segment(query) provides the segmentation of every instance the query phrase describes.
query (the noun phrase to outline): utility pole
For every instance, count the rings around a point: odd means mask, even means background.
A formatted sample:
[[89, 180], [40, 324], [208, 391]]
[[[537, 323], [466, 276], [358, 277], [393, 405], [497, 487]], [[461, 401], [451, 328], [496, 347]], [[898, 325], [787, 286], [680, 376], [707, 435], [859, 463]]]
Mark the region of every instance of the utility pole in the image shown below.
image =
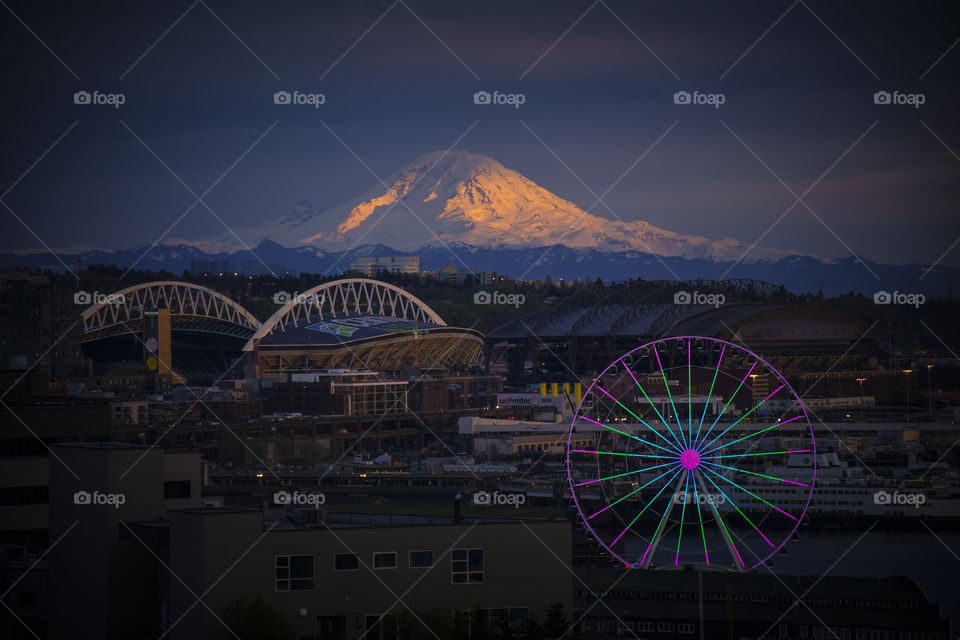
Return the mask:
[[911, 369], [905, 369], [901, 371], [906, 374], [907, 400], [907, 419], [908, 425], [910, 422], [910, 414], [911, 410], [910, 403], [910, 393], [911, 381], [909, 376], [914, 371]]
[[699, 608], [699, 622], [700, 640], [704, 640], [705, 633], [704, 626], [703, 596], [703, 591], [702, 568], [698, 570], [698, 580], [699, 600], [698, 604]]

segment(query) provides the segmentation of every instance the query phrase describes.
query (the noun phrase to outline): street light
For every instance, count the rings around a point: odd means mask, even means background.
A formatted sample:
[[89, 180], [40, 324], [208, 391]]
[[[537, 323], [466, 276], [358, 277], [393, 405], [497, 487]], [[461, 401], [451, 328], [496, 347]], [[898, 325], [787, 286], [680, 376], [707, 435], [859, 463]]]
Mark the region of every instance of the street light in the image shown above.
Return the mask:
[[931, 422], [933, 421], [932, 398], [932, 369], [934, 365], [933, 364], [926, 365], [928, 373], [928, 408], [929, 418]]

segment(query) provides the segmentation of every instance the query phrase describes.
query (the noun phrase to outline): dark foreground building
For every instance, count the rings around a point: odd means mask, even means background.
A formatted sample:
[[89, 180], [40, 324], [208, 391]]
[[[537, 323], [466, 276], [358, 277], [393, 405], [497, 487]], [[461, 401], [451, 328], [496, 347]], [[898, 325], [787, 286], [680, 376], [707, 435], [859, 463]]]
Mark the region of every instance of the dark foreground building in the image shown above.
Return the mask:
[[412, 609], [420, 617], [434, 610], [481, 611], [508, 618], [518, 632], [531, 620], [543, 621], [547, 608], [558, 602], [570, 612], [573, 578], [570, 567], [571, 529], [567, 521], [435, 525], [431, 526], [331, 528], [321, 523], [311, 527], [294, 526], [286, 519], [266, 522], [260, 510], [199, 507], [199, 474], [182, 484], [164, 480], [166, 457], [160, 448], [104, 444], [54, 447], [66, 465], [51, 467], [51, 522], [49, 638], [120, 639], [163, 636], [174, 639], [212, 638], [230, 635], [221, 620], [231, 597], [261, 595], [294, 627], [298, 638], [353, 638], [382, 636], [365, 634], [385, 614], [397, 615]]
[[585, 569], [578, 572], [584, 579], [574, 590], [574, 609], [588, 612], [578, 625], [578, 637], [596, 639], [615, 636], [647, 638], [702, 638], [709, 640], [767, 638], [771, 640], [949, 640], [951, 623], [941, 617], [939, 605], [929, 602], [917, 585], [908, 578], [897, 576], [882, 579], [835, 576], [805, 576], [691, 570], [630, 571], [625, 577], [622, 569]]
[[[950, 626], [914, 583], [905, 578], [798, 577], [688, 570], [572, 569], [572, 529], [568, 520], [490, 520], [426, 526], [327, 526], [323, 509], [270, 505], [270, 509], [202, 508], [198, 454], [165, 454], [160, 448], [104, 443], [54, 445], [60, 463], [50, 465], [50, 535], [48, 604], [40, 637], [138, 640], [234, 637], [222, 620], [235, 598], [261, 597], [300, 638], [348, 640], [421, 637], [520, 638], [530, 622], [543, 624], [559, 606], [572, 626], [565, 638], [599, 639], [622, 636], [640, 640], [674, 638], [735, 639], [949, 640]], [[460, 616], [485, 623], [469, 635], [426, 631], [418, 620], [452, 620]]]

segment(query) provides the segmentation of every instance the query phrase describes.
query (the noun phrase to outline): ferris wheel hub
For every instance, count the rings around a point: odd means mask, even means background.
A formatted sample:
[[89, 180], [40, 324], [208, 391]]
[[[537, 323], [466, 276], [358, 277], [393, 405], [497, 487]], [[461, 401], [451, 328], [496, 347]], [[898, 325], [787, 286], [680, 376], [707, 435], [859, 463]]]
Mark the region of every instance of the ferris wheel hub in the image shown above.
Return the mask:
[[680, 463], [685, 469], [692, 470], [698, 467], [700, 463], [700, 454], [695, 450], [691, 448], [683, 451], [680, 457]]

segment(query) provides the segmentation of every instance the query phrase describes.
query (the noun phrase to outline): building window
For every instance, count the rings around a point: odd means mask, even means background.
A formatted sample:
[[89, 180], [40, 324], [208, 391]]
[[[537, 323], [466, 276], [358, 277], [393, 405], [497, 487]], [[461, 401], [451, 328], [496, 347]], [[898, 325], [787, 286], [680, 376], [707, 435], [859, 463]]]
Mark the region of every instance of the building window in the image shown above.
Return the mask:
[[695, 625], [691, 623], [677, 623], [677, 633], [692, 634], [695, 632]]
[[37, 504], [49, 504], [49, 486], [25, 486], [23, 487], [4, 487], [0, 488], [0, 505], [4, 506]]
[[275, 556], [275, 588], [277, 592], [296, 591], [310, 591], [314, 589], [314, 557], [310, 555], [292, 555], [288, 556]]
[[661, 633], [666, 632], [672, 633], [675, 631], [675, 627], [674, 623], [657, 623], [657, 631]]
[[373, 567], [375, 570], [386, 569], [393, 569], [397, 568], [397, 552], [374, 552], [373, 557]]
[[419, 550], [417, 551], [410, 551], [409, 556], [409, 568], [429, 568], [433, 566], [434, 558], [433, 550]]
[[181, 481], [166, 481], [163, 483], [164, 499], [183, 499], [191, 497], [191, 484], [190, 480], [185, 480]]
[[355, 571], [359, 569], [359, 556], [354, 553], [338, 553], [334, 555], [334, 571]]
[[480, 584], [484, 582], [483, 561], [484, 549], [454, 549], [451, 554], [451, 578], [453, 584]]

